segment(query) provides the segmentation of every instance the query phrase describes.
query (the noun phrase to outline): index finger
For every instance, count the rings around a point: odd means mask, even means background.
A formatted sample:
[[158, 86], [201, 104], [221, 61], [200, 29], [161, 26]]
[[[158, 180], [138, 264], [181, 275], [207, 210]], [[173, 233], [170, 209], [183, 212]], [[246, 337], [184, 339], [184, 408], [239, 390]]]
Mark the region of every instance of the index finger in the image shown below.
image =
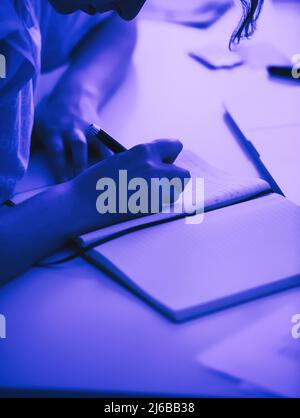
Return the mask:
[[65, 150], [64, 143], [62, 138], [59, 134], [53, 133], [44, 143], [47, 153], [50, 158], [50, 162], [54, 170], [56, 176], [59, 181], [67, 181], [67, 169], [65, 155]]

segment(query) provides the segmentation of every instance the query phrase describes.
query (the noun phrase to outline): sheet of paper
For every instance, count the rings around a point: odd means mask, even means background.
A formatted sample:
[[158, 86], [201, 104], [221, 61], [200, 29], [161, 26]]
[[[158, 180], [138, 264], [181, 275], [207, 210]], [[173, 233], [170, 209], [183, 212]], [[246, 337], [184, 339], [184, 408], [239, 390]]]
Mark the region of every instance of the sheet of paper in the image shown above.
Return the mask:
[[[245, 90], [239, 92], [239, 96], [228, 98], [225, 103], [225, 108], [246, 139], [252, 143], [260, 156], [260, 159], [268, 170], [287, 198], [300, 206], [300, 122], [299, 113], [300, 91], [298, 87], [287, 83], [272, 82], [265, 85], [261, 85], [259, 80], [254, 83], [252, 82], [245, 86]], [[257, 159], [253, 158], [254, 165], [258, 164]]]
[[223, 45], [210, 45], [207, 47], [202, 47], [201, 49], [197, 50], [190, 51], [189, 55], [198, 62], [206, 67], [211, 70], [231, 69], [243, 64], [243, 60], [237, 53], [230, 51], [227, 46]]
[[300, 397], [300, 327], [297, 323], [297, 316], [300, 325], [300, 302], [284, 307], [280, 310], [254, 324], [240, 333], [232, 337], [200, 355], [198, 359], [201, 363], [215, 370], [251, 383], [261, 387], [280, 396], [291, 397]]

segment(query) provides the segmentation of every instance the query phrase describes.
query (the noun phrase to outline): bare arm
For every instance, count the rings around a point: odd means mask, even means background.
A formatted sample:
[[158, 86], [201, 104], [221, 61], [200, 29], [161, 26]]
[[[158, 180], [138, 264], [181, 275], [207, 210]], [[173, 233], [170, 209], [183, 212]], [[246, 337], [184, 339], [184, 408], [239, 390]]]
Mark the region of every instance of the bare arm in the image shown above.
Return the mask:
[[100, 107], [105, 103], [109, 95], [115, 90], [126, 75], [136, 44], [137, 38], [137, 31], [136, 22], [125, 22], [117, 16], [114, 16], [88, 34], [77, 47], [73, 54], [72, 64], [65, 77], [61, 81], [60, 87], [67, 85], [72, 90], [73, 85], [78, 86], [92, 96], [95, 94], [95, 103]]
[[55, 89], [37, 110], [36, 129], [38, 136], [44, 145], [53, 164], [58, 179], [65, 179], [67, 170], [66, 168], [65, 149], [71, 149], [72, 155], [72, 165], [74, 176], [87, 167], [87, 149], [90, 144], [102, 159], [102, 150], [98, 142], [88, 144], [84, 135], [84, 131], [87, 125], [94, 121], [99, 121], [99, 111], [118, 87], [127, 73], [128, 68], [136, 42], [136, 27], [134, 22], [124, 22], [115, 15], [90, 32], [81, 42], [73, 53], [71, 62], [67, 72], [63, 75]]
[[72, 212], [72, 200], [71, 195], [68, 191], [66, 185], [55, 186], [49, 191], [40, 194], [17, 206], [0, 211], [0, 272], [0, 284], [4, 283], [11, 278], [24, 271], [34, 263], [46, 256], [61, 246], [80, 231], [80, 226], [72, 217], [76, 215]]

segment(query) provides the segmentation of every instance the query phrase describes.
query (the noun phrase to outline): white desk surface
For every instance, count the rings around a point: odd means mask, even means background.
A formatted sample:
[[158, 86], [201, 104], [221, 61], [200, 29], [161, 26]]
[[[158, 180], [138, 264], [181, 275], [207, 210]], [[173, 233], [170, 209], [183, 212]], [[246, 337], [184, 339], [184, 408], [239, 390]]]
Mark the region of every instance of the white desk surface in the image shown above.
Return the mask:
[[[60, 266], [51, 268], [34, 268], [0, 290], [0, 311], [7, 317], [7, 339], [0, 342], [0, 388], [40, 390], [78, 390], [84, 392], [239, 396], [243, 393], [238, 383], [223, 376], [213, 374], [200, 365], [197, 359], [202, 351], [243, 329], [258, 319], [278, 310], [281, 306], [300, 298], [300, 289], [294, 289], [179, 325], [170, 322], [114, 281], [80, 258]], [[211, 72], [188, 57], [186, 51], [206, 42], [207, 33], [214, 39], [218, 31], [214, 28], [209, 32], [142, 20], [140, 24], [140, 37], [134, 60], [134, 66], [120, 90], [101, 114], [102, 125], [128, 146], [159, 137], [179, 137], [188, 146], [215, 165], [234, 172], [252, 175], [256, 174], [251, 162], [245, 157], [223, 120], [222, 100], [225, 96], [252, 77], [266, 80], [265, 72], [251, 70], [245, 66], [231, 71]]]

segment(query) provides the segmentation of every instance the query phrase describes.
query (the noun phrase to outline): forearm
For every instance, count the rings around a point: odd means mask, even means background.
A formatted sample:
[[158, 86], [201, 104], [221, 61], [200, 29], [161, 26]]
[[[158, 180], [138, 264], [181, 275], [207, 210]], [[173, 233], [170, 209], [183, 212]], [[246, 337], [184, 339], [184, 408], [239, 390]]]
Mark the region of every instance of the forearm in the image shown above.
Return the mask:
[[112, 208], [110, 212], [105, 205], [104, 213], [96, 207], [99, 196], [99, 190], [97, 186], [99, 179], [108, 178], [114, 180], [115, 184], [120, 188], [119, 179], [120, 170], [126, 170], [130, 178], [144, 178], [148, 185], [153, 178], [181, 179], [184, 181], [191, 176], [188, 171], [173, 164], [182, 149], [182, 144], [178, 141], [159, 140], [148, 144], [142, 144], [122, 153], [114, 155], [92, 166], [70, 181], [53, 187], [17, 206], [0, 210], [0, 285], [21, 273], [35, 263], [47, 256], [70, 240], [82, 234], [120, 222], [128, 220], [140, 215], [129, 210], [124, 213]]
[[0, 285], [26, 270], [33, 264], [44, 258], [63, 245], [72, 238], [81, 233], [81, 227], [78, 219], [76, 223], [76, 214], [71, 211], [76, 209], [76, 205], [72, 205], [72, 199], [71, 194], [66, 191], [66, 185], [56, 186], [47, 191], [36, 196], [21, 204], [3, 212], [0, 215]]
[[135, 26], [130, 23], [124, 23], [118, 18], [114, 16], [88, 34], [77, 47], [73, 54], [67, 70], [49, 96], [42, 101], [36, 111], [35, 126], [35, 131], [39, 139], [44, 146], [58, 179], [64, 182], [68, 172], [65, 150], [71, 151], [69, 160], [73, 175], [77, 175], [87, 167], [88, 159], [88, 151], [93, 150], [93, 155], [101, 159], [107, 157], [107, 152], [99, 141], [84, 137], [84, 133], [88, 125], [92, 122], [99, 122], [100, 111], [120, 84], [125, 76], [135, 45], [136, 31]]
[[63, 89], [64, 93], [71, 97], [75, 95], [85, 93], [82, 95], [90, 100], [97, 102], [97, 107], [101, 107], [110, 95], [118, 86], [122, 81], [126, 74], [136, 43], [136, 23], [123, 22], [116, 16], [114, 16], [88, 34], [77, 47], [73, 54], [71, 64], [69, 68], [60, 81], [53, 94]]

